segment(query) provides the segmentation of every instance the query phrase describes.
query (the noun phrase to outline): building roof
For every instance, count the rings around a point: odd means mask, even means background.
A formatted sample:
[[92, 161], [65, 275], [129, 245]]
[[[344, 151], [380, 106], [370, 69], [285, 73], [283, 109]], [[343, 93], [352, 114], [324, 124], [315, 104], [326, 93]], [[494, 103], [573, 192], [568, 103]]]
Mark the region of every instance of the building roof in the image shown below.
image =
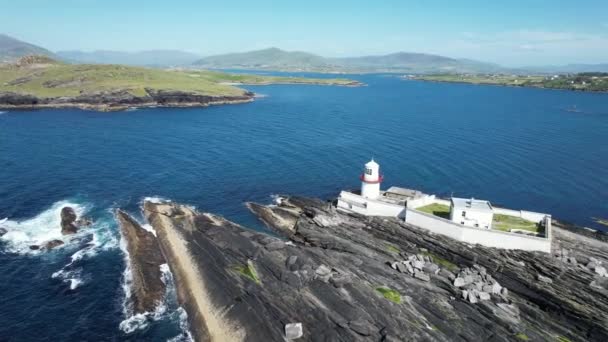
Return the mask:
[[402, 196], [410, 198], [416, 198], [420, 197], [424, 195], [423, 193], [417, 190], [410, 189], [393, 186], [384, 192], [387, 193]]
[[374, 168], [378, 168], [379, 166], [379, 164], [375, 162], [373, 158], [369, 161], [369, 162], [364, 165], [367, 167]]
[[467, 210], [484, 211], [488, 211], [492, 212], [493, 210], [491, 205], [489, 201], [484, 200], [480, 200], [472, 198], [458, 198], [452, 197], [451, 202], [454, 209], [459, 210]]

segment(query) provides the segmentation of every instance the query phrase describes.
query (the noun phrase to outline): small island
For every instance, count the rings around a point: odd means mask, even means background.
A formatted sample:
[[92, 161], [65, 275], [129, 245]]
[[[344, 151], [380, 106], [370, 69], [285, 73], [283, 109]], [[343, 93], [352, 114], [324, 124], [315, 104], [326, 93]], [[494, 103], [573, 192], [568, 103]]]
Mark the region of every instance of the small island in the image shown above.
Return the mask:
[[608, 91], [608, 73], [592, 72], [585, 73], [558, 75], [516, 75], [494, 74], [444, 74], [422, 75], [413, 75], [404, 77], [408, 79], [438, 82], [465, 83], [508, 86], [531, 87], [583, 91], [604, 92]]
[[230, 74], [221, 72], [201, 70], [166, 70], [110, 64], [69, 64], [60, 62], [45, 56], [26, 56], [13, 63], [0, 65], [0, 108], [9, 109], [50, 108], [76, 108], [101, 111], [116, 111], [139, 107], [196, 107], [220, 104], [243, 103], [253, 101], [255, 94], [234, 85], [301, 84], [343, 86], [361, 86], [361, 82], [345, 79], [331, 79]]

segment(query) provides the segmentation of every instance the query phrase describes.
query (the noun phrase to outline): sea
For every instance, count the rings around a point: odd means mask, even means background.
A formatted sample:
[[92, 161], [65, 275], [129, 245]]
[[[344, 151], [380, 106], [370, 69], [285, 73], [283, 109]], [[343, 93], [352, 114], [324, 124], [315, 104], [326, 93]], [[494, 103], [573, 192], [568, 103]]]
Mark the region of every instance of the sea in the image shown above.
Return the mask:
[[[189, 204], [205, 212], [212, 212], [256, 230], [266, 229], [245, 209], [244, 202], [272, 203], [274, 195], [291, 194], [332, 199], [343, 189], [358, 189], [362, 166], [373, 157], [380, 165], [385, 180], [382, 187], [403, 186], [442, 196], [472, 197], [490, 200], [494, 205], [549, 213], [555, 218], [595, 229], [607, 229], [594, 220], [608, 217], [608, 94], [416, 81], [393, 75], [376, 74], [372, 75], [340, 75], [366, 83], [361, 87], [340, 87], [309, 85], [244, 86], [260, 95], [253, 103], [184, 109], [154, 108], [108, 113], [71, 109], [3, 111], [0, 117], [0, 225], [9, 232], [0, 239], [0, 341], [189, 341], [186, 313], [177, 304], [169, 270], [162, 273], [169, 286], [166, 297], [155, 312], [133, 316], [129, 299], [130, 276], [124, 245], [112, 213], [120, 207], [143, 222], [140, 207], [145, 198], [162, 198]], [[51, 252], [33, 252], [28, 246], [61, 237], [59, 212], [66, 205], [95, 222]], [[296, 74], [305, 76], [332, 77], [336, 75]]]

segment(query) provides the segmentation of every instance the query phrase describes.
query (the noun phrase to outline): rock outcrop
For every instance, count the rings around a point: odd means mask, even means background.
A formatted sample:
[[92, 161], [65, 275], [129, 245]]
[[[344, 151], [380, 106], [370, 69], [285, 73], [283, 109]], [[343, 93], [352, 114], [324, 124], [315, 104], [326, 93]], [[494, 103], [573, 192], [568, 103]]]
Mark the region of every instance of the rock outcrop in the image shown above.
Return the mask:
[[153, 233], [146, 230], [136, 221], [123, 211], [117, 210], [116, 216], [120, 226], [122, 236], [126, 241], [126, 245], [128, 253], [132, 277], [130, 300], [132, 304], [133, 314], [138, 314], [148, 312], [153, 312], [162, 301], [165, 294], [166, 286], [162, 279], [162, 274], [160, 266], [166, 262], [161, 252], [156, 238]]
[[61, 211], [61, 231], [63, 235], [67, 235], [76, 234], [80, 228], [84, 227], [89, 226], [93, 223], [92, 220], [86, 217], [78, 217], [75, 211], [72, 207], [64, 207]]
[[63, 235], [77, 234], [78, 230], [78, 227], [76, 223], [77, 219], [78, 219], [77, 215], [75, 211], [72, 207], [64, 207], [61, 211], [61, 231]]
[[[135, 96], [127, 89], [122, 90], [102, 91], [82, 94], [70, 97], [42, 98], [29, 94], [10, 92], [0, 92], [0, 108], [70, 108], [70, 107], [103, 111], [117, 111], [135, 107], [197, 107], [223, 104], [253, 102], [254, 94], [250, 92], [246, 92], [239, 96], [215, 96], [203, 95], [191, 92], [146, 89], [147, 94], [143, 96]], [[55, 87], [59, 85], [49, 84], [48, 87]]]
[[[608, 261], [608, 244], [554, 227], [554, 254], [497, 249], [469, 245], [407, 225], [395, 219], [365, 217], [337, 212], [330, 203], [291, 196], [278, 205], [266, 206], [251, 203], [247, 206], [283, 238], [249, 230], [215, 215], [200, 213], [190, 207], [172, 203], [144, 203], [144, 215], [157, 232], [160, 250], [153, 245], [147, 246], [150, 254], [164, 255], [173, 273], [179, 301], [187, 311], [194, 338], [204, 341], [283, 341], [288, 336], [303, 341], [485, 341], [540, 340], [608, 341], [608, 279], [596, 270]], [[564, 259], [562, 250], [569, 255]]]

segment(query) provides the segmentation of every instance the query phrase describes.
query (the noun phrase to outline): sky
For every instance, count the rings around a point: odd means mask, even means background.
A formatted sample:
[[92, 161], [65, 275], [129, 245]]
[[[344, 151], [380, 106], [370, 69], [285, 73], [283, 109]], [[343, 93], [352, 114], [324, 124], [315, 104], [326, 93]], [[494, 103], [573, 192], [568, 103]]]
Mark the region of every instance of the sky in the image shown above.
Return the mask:
[[507, 1], [401, 0], [307, 0], [303, 1], [231, 0], [212, 1], [198, 0], [0, 0], [0, 32], [54, 51], [65, 50], [113, 50], [130, 51], [160, 49], [175, 49], [193, 52], [204, 56], [232, 52], [239, 52], [270, 47], [310, 52], [329, 57], [341, 57], [392, 53], [400, 51], [438, 54], [456, 58], [468, 58], [512, 66], [555, 65], [577, 63], [608, 63], [608, 0], [511, 0]]

